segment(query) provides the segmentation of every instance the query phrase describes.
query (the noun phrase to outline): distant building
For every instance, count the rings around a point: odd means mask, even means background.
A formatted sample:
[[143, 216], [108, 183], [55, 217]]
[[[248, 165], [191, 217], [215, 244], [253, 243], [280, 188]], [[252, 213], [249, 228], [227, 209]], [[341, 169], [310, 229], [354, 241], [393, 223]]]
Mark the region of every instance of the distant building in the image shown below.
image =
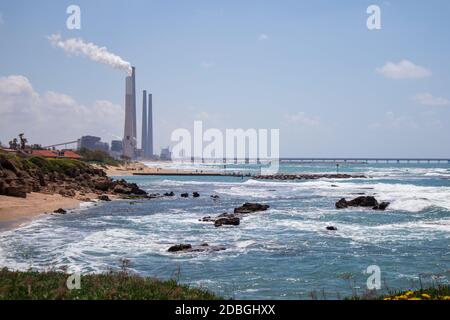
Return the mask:
[[79, 139], [78, 144], [78, 148], [79, 150], [83, 149], [94, 150], [100, 150], [105, 152], [109, 152], [109, 144], [105, 142], [102, 142], [100, 137], [92, 136], [84, 136]]
[[115, 140], [111, 141], [111, 152], [115, 152], [120, 153], [123, 151], [123, 141], [121, 140]]
[[165, 161], [171, 161], [171, 153], [169, 147], [165, 148], [162, 148], [160, 158], [160, 160]]

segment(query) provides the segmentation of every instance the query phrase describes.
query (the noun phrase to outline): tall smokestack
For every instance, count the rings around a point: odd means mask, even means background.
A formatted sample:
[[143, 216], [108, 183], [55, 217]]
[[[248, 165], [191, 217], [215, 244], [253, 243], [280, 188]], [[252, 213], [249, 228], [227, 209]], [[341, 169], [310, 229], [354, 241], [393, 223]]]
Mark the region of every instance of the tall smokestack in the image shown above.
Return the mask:
[[136, 125], [135, 88], [135, 69], [136, 68], [132, 67], [132, 72], [131, 76], [126, 76], [126, 83], [125, 106], [125, 124], [124, 128], [123, 149], [123, 155], [130, 159], [135, 159], [136, 141]]
[[148, 99], [148, 121], [147, 132], [148, 132], [147, 139], [147, 143], [148, 147], [147, 148], [149, 158], [154, 156], [153, 149], [153, 117], [152, 112], [153, 114], [152, 103], [152, 94], [149, 94]]
[[133, 103], [133, 135], [134, 139], [137, 139], [137, 132], [136, 113], [136, 89], [135, 72], [135, 68], [133, 65], [132, 70], [132, 85]]
[[145, 89], [143, 92], [142, 121], [142, 126], [141, 145], [142, 153], [144, 158], [148, 158], [148, 151], [147, 134], [148, 136], [147, 129], [147, 92]]

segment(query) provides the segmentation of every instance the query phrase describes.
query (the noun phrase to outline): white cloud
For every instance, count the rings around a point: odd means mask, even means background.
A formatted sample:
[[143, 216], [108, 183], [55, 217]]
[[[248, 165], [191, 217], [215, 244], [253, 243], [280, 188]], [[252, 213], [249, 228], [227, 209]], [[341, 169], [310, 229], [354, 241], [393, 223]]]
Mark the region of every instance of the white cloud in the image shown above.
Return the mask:
[[383, 75], [385, 77], [393, 79], [416, 79], [428, 77], [432, 74], [427, 68], [416, 65], [410, 61], [406, 60], [403, 60], [398, 63], [388, 62], [382, 67], [376, 69], [376, 73]]
[[415, 121], [410, 118], [405, 116], [397, 115], [393, 112], [389, 111], [390, 112], [386, 112], [384, 119], [382, 121], [378, 121], [373, 123], [369, 125], [369, 128], [374, 129], [408, 129], [406, 128], [412, 129], [416, 129], [418, 126]]
[[314, 117], [306, 115], [304, 112], [299, 112], [295, 114], [286, 114], [285, 117], [286, 122], [290, 124], [295, 125], [311, 127], [315, 127], [320, 125], [320, 120], [318, 117]]
[[41, 94], [35, 91], [31, 83], [26, 77], [19, 75], [12, 75], [5, 77], [0, 77], [0, 117], [1, 139], [4, 144], [20, 132], [24, 132], [31, 143], [49, 144], [74, 140], [83, 135], [90, 134], [100, 136], [107, 141], [121, 135], [124, 112], [121, 106], [105, 100], [98, 100], [90, 105], [85, 105], [78, 102], [71, 96], [53, 91], [47, 91]]
[[267, 35], [268, 34], [262, 33], [258, 36], [258, 40], [263, 41], [268, 40], [269, 38], [269, 36]]
[[440, 97], [436, 97], [429, 93], [421, 93], [414, 96], [413, 99], [414, 100], [419, 103], [423, 105], [430, 106], [449, 106], [450, 104], [450, 100]]

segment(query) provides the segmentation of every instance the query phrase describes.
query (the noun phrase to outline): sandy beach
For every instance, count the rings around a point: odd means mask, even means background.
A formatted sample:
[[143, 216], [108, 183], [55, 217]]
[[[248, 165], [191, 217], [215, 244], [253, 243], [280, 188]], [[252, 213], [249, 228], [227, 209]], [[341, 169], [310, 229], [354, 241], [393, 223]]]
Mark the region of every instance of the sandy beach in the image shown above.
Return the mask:
[[197, 175], [201, 175], [202, 173], [207, 174], [206, 171], [199, 172], [195, 172], [191, 170], [187, 170], [169, 169], [157, 166], [151, 167], [147, 166], [140, 162], [132, 162], [134, 163], [129, 163], [125, 165], [117, 166], [113, 166], [99, 167], [106, 172], [108, 176], [112, 177], [117, 176], [130, 176], [136, 174], [157, 174], [166, 175], [171, 174], [178, 175], [187, 174], [191, 174], [195, 173]]
[[37, 217], [45, 213], [50, 213], [60, 208], [67, 209], [73, 209], [78, 208], [81, 201], [77, 199], [64, 197], [58, 194], [31, 193], [27, 194], [27, 198], [20, 198], [4, 196], [0, 196], [0, 230], [2, 230], [16, 227], [28, 222]]

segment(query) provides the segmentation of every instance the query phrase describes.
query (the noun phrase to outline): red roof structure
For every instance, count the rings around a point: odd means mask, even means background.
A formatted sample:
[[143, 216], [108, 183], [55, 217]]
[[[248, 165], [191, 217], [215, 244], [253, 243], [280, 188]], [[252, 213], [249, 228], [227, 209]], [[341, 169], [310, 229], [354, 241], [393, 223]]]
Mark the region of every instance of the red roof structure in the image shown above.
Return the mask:
[[32, 150], [32, 155], [41, 156], [47, 158], [63, 158], [78, 159], [82, 159], [82, 156], [71, 150], [65, 150], [61, 151], [55, 150]]

